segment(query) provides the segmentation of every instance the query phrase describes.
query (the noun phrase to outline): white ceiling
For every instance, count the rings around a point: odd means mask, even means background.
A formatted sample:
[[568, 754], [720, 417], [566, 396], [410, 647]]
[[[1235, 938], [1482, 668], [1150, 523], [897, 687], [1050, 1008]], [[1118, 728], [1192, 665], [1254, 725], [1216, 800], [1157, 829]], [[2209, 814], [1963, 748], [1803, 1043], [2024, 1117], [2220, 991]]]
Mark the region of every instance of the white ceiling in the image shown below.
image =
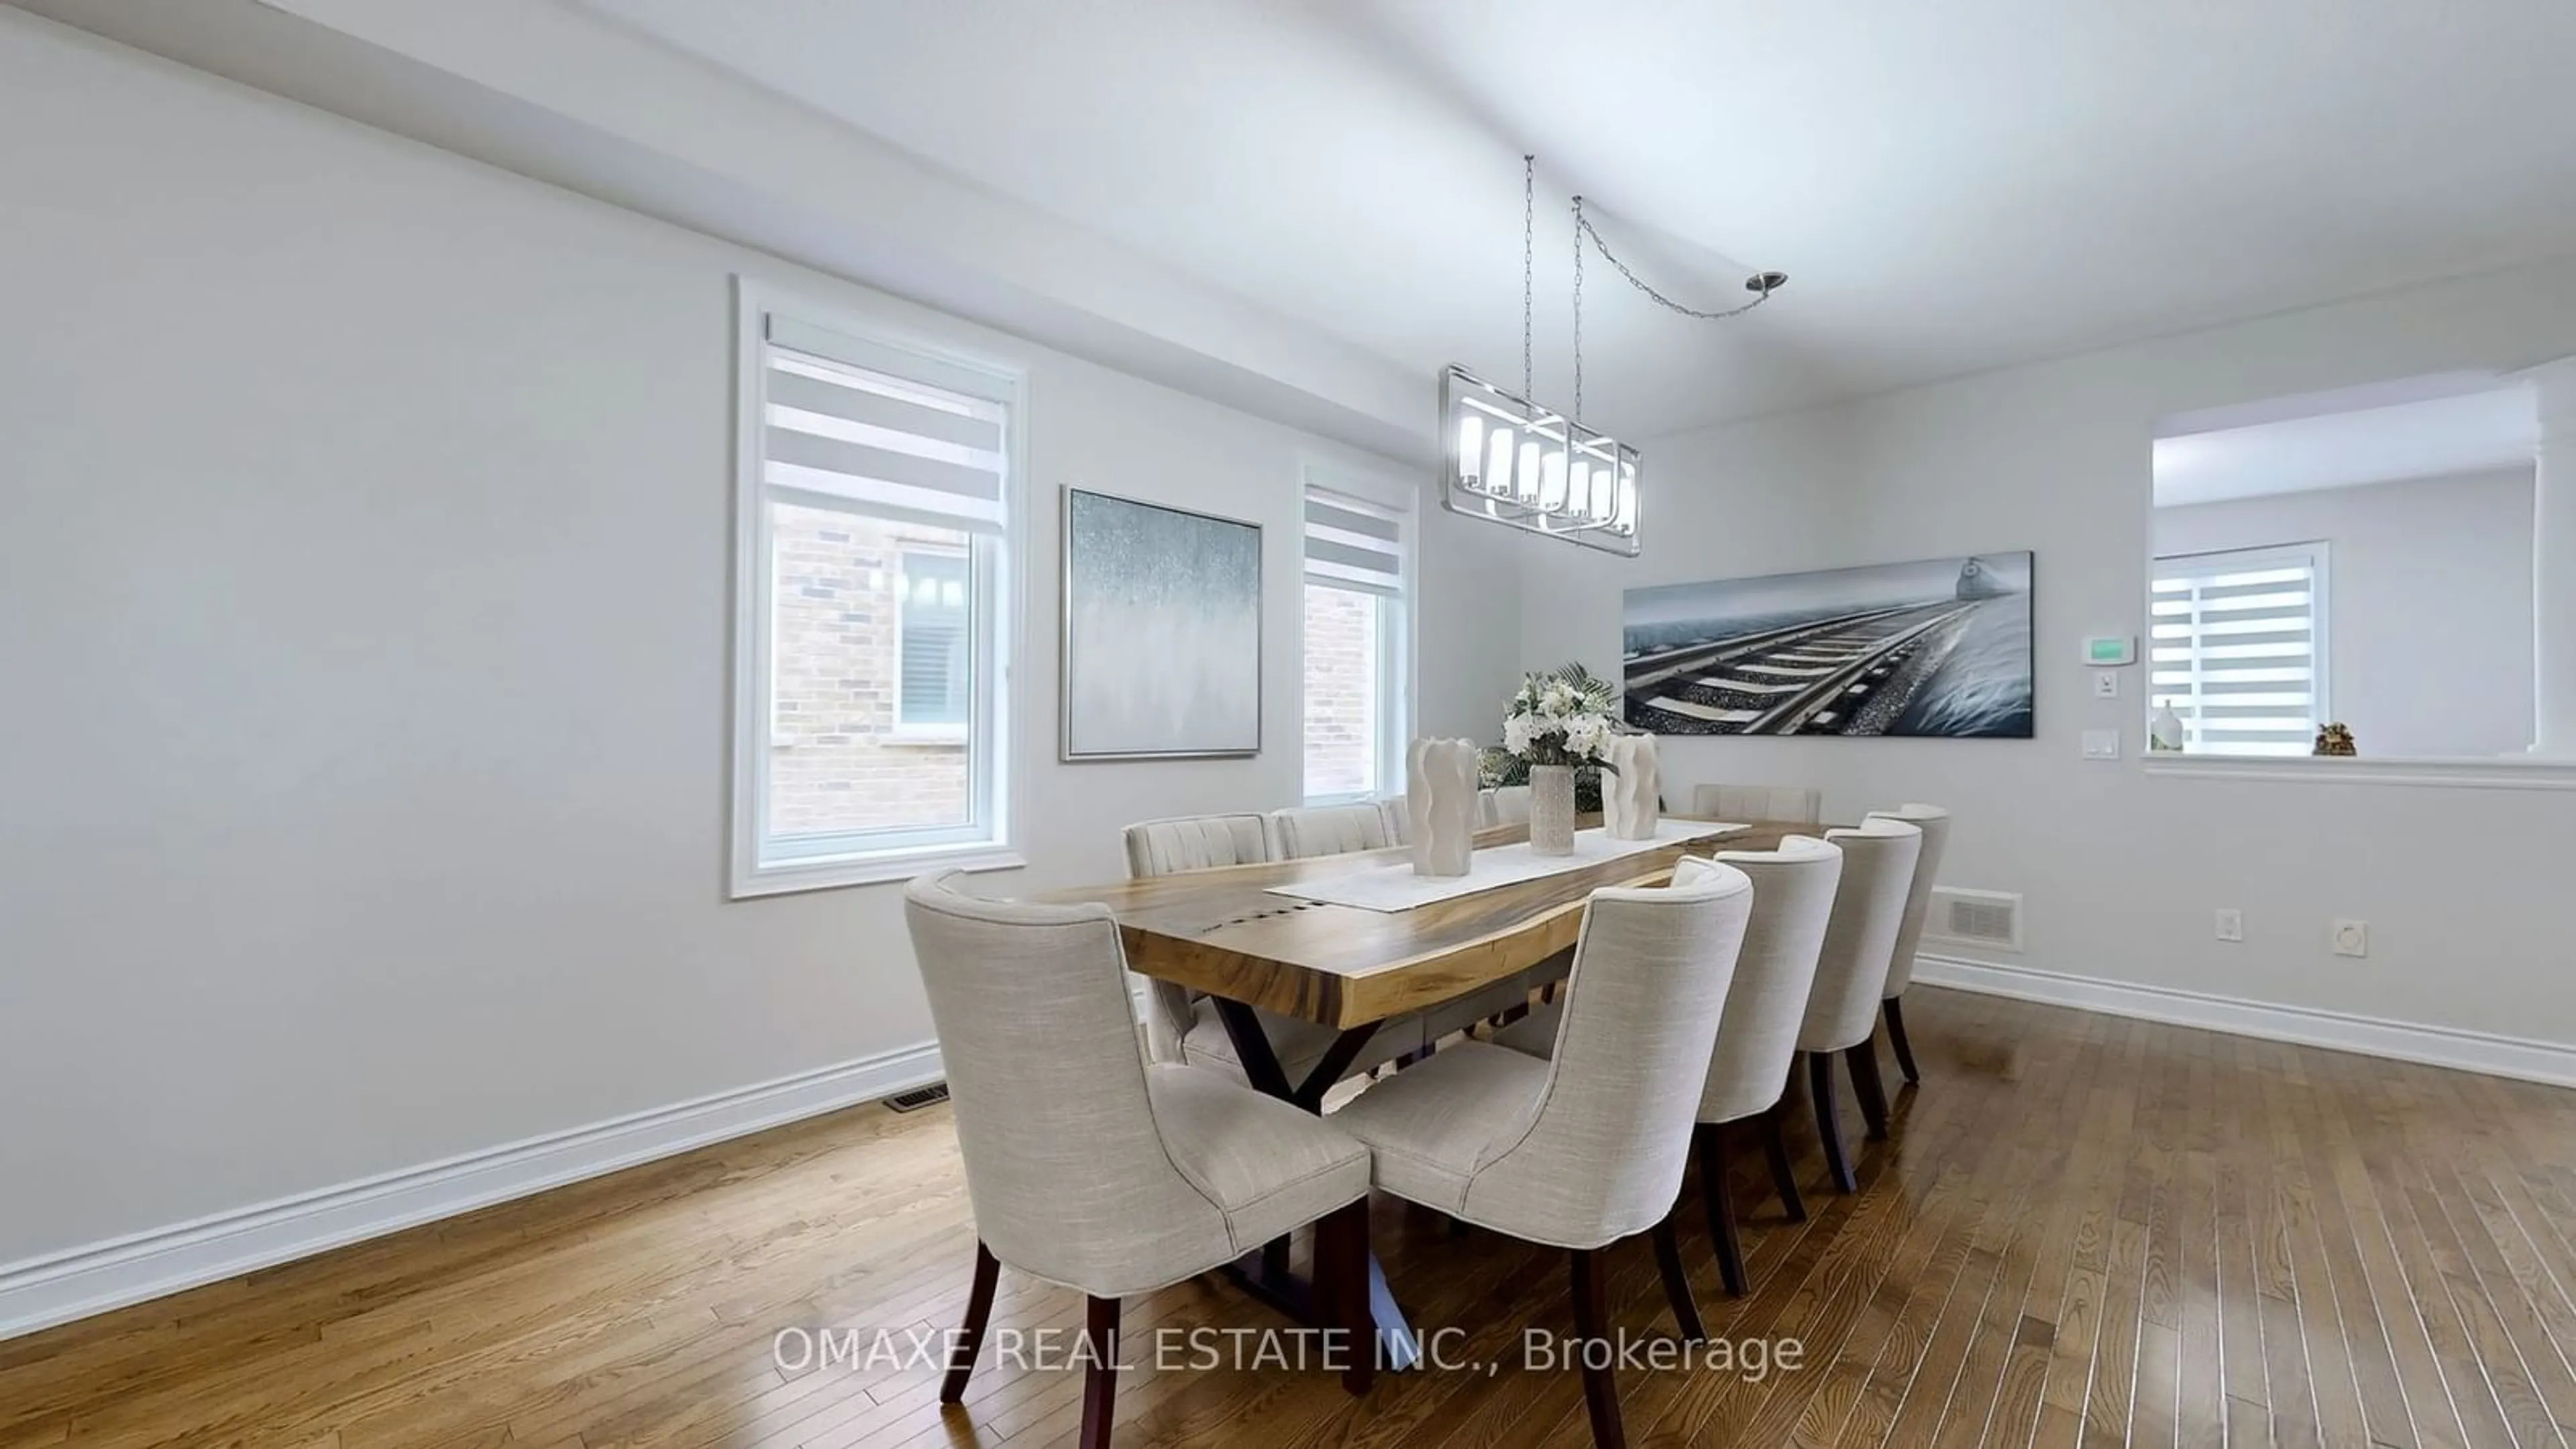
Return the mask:
[[[2529, 386], [2502, 379], [2425, 379], [2414, 400], [2380, 401], [2326, 394], [2283, 400], [2262, 420], [2161, 436], [2153, 449], [2155, 505], [2169, 507], [2533, 465], [2539, 430], [2535, 395]], [[2367, 390], [2381, 397], [2408, 389], [2393, 385]]]
[[2517, 0], [1862, 0], [1832, 7], [1675, 0], [1056, 0], [577, 0], [582, 4], [1001, 192], [1070, 219], [1424, 373], [1453, 358], [1507, 381], [1520, 375], [1521, 150], [1541, 154], [1540, 392], [1567, 395], [1568, 191], [1583, 190], [1611, 235], [1670, 293], [1726, 301], [1755, 266], [1784, 267], [1793, 286], [1751, 319], [1706, 325], [1660, 314], [1594, 263], [1588, 275], [1586, 415], [1616, 430], [1655, 433], [2576, 250], [2575, 5]]

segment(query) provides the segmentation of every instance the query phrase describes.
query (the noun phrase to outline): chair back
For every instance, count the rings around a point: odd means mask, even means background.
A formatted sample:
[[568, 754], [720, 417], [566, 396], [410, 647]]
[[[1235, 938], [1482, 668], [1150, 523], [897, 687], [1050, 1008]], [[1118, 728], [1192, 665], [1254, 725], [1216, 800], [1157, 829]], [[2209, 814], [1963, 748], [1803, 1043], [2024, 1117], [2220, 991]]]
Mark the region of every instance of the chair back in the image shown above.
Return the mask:
[[1921, 854], [1916, 865], [1883, 997], [1895, 998], [1908, 988], [1924, 931], [1930, 896], [1935, 887], [1951, 824], [1951, 812], [1937, 805], [1909, 802], [1892, 811], [1871, 812], [1869, 818], [1890, 818], [1914, 824], [1924, 836]]
[[1545, 1244], [1594, 1248], [1644, 1230], [1664, 1218], [1678, 1195], [1699, 1102], [1753, 897], [1753, 883], [1733, 867], [1713, 866], [1692, 881], [1665, 888], [1601, 888], [1590, 895], [1545, 1085], [1532, 1111], [1528, 1129], [1470, 1181], [1465, 1209], [1470, 1217]]
[[1375, 801], [1348, 805], [1300, 807], [1279, 810], [1270, 815], [1272, 843], [1276, 859], [1291, 860], [1386, 848], [1395, 843], [1391, 837], [1384, 812]]
[[[1226, 1256], [1224, 1220], [1172, 1165], [1154, 1121], [1127, 992], [1118, 928], [1105, 905], [1045, 906], [977, 899], [950, 889], [951, 874], [914, 880], [905, 892], [906, 918], [952, 1094], [956, 1129], [978, 1234], [998, 1259], [1052, 1282], [1115, 1295], [1182, 1251]], [[1195, 1241], [1214, 1231], [1214, 1246]]]
[[1270, 861], [1272, 855], [1264, 818], [1256, 812], [1163, 818], [1128, 825], [1123, 832], [1129, 878], [1140, 879], [1180, 872]]
[[1411, 844], [1411, 825], [1409, 805], [1409, 791], [1376, 802], [1381, 814], [1390, 846]]
[[1531, 816], [1531, 788], [1525, 785], [1497, 787], [1483, 792], [1483, 823], [1487, 826], [1529, 823]]
[[1739, 822], [1769, 821], [1814, 824], [1821, 822], [1821, 790], [1809, 788], [1715, 784], [1694, 785], [1691, 798], [1694, 817]]
[[1869, 817], [1859, 828], [1828, 830], [1825, 839], [1842, 850], [1844, 863], [1798, 1042], [1800, 1051], [1838, 1051], [1870, 1039], [1915, 867], [1922, 849], [1923, 833], [1909, 822]]
[[[1743, 873], [1753, 884], [1752, 906], [1699, 1108], [1698, 1121], [1731, 1122], [1767, 1111], [1782, 1097], [1805, 1016], [1844, 864], [1841, 848], [1810, 836], [1789, 836], [1772, 852], [1720, 851], [1714, 861]], [[1717, 866], [1687, 857], [1675, 873], [1676, 883]]]

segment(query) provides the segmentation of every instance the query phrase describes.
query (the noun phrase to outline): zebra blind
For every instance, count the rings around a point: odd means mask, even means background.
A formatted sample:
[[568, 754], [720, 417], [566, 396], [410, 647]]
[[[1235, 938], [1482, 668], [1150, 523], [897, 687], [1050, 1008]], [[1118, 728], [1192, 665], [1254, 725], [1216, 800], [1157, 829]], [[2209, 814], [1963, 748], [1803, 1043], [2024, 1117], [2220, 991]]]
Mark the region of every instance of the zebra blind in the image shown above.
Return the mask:
[[1304, 574], [1311, 582], [1393, 596], [1403, 591], [1406, 556], [1402, 514], [1383, 506], [1309, 484], [1304, 495]]
[[1008, 381], [967, 367], [945, 364], [772, 314], [767, 317], [762, 477], [770, 487], [823, 496], [883, 517], [998, 534], [1003, 528]]
[[2197, 554], [2156, 559], [2152, 588], [2150, 706], [2169, 705], [2185, 723], [2187, 752], [2234, 755], [2306, 755], [2328, 710], [2326, 633], [2327, 549], [2322, 542]]

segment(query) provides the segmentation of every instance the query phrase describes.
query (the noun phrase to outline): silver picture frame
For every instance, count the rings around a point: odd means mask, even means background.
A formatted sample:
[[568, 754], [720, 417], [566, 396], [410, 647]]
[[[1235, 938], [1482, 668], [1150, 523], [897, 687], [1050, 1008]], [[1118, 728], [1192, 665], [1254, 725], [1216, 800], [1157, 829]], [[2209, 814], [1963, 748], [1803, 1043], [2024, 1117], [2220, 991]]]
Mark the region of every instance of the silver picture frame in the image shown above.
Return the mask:
[[[1262, 524], [1065, 484], [1059, 497], [1058, 756], [1061, 763], [1254, 757], [1261, 753], [1264, 661]], [[1183, 701], [1170, 728], [1148, 728], [1127, 706], [1159, 697]], [[1086, 637], [1106, 630], [1121, 633], [1132, 647], [1112, 652], [1099, 640], [1086, 652]], [[1110, 557], [1111, 540], [1098, 535], [1115, 520], [1131, 535], [1116, 544], [1132, 557]]]

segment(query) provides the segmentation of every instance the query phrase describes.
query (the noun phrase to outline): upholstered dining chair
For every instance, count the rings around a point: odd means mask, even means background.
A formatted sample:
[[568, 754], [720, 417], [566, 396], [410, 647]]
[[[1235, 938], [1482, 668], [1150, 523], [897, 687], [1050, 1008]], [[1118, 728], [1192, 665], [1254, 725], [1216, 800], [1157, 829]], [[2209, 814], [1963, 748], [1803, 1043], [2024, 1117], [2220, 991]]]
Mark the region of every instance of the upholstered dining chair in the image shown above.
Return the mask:
[[[1273, 858], [1267, 819], [1256, 813], [1154, 819], [1125, 827], [1123, 835], [1130, 879], [1267, 862]], [[1206, 1064], [1240, 1077], [1246, 1076], [1233, 1040], [1212, 1001], [1171, 982], [1148, 978], [1145, 1011], [1147, 1048], [1155, 1062]], [[1292, 1084], [1305, 1084], [1335, 1045], [1339, 1033], [1332, 1028], [1256, 1008], [1255, 1015]], [[1418, 1015], [1383, 1022], [1336, 1076], [1337, 1081], [1373, 1070], [1387, 1061], [1418, 1054], [1424, 1044], [1424, 1026]]]
[[941, 1392], [942, 1403], [960, 1403], [989, 1321], [1000, 1264], [1086, 1294], [1087, 1371], [1079, 1440], [1084, 1449], [1106, 1449], [1111, 1424], [1120, 1302], [1217, 1268], [1308, 1223], [1317, 1223], [1318, 1290], [1348, 1350], [1345, 1388], [1366, 1392], [1376, 1353], [1367, 1289], [1368, 1150], [1331, 1123], [1198, 1067], [1146, 1063], [1135, 1044], [1116, 920], [1104, 905], [1058, 907], [980, 900], [951, 889], [953, 874], [916, 879], [906, 890], [906, 920], [941, 1046], [978, 1242], [969, 1299]]
[[1376, 801], [1343, 805], [1295, 807], [1273, 811], [1269, 816], [1272, 845], [1276, 859], [1291, 860], [1387, 848], [1398, 843], [1390, 830], [1386, 813]]
[[[1468, 1224], [1569, 1252], [1577, 1333], [1589, 1341], [1608, 1338], [1602, 1248], [1640, 1233], [1651, 1233], [1670, 1305], [1686, 1338], [1703, 1336], [1679, 1256], [1672, 1215], [1687, 1161], [1694, 1113], [1702, 1092], [1753, 894], [1752, 882], [1732, 867], [1712, 866], [1701, 877], [1666, 888], [1601, 888], [1589, 897], [1554, 1048], [1545, 1058], [1471, 1041], [1373, 1086], [1330, 1119], [1372, 1148], [1377, 1187]], [[1624, 1444], [1615, 1380], [1608, 1360], [1586, 1353], [1582, 1379], [1595, 1442], [1607, 1449]]]
[[1821, 822], [1821, 790], [1809, 788], [1715, 784], [1694, 785], [1691, 798], [1693, 815], [1698, 818], [1742, 822], [1767, 821], [1790, 823], [1816, 824]]
[[1906, 1081], [1919, 1084], [1921, 1078], [1906, 1031], [1901, 998], [1909, 986], [1950, 829], [1952, 813], [1937, 805], [1909, 802], [1894, 810], [1871, 812], [1871, 818], [1893, 818], [1915, 825], [1924, 835], [1923, 845], [1909, 891], [1902, 927], [1896, 940], [1887, 983], [1882, 992], [1882, 1012], [1900, 1069]]
[[1500, 786], [1481, 792], [1481, 802], [1483, 806], [1483, 824], [1488, 827], [1511, 824], [1527, 824], [1531, 817], [1531, 788], [1527, 786]]
[[[1774, 851], [1727, 851], [1708, 861], [1685, 857], [1675, 868], [1674, 883], [1686, 884], [1724, 865], [1745, 874], [1754, 888], [1749, 918], [1701, 1097], [1694, 1136], [1705, 1208], [1723, 1283], [1731, 1295], [1743, 1296], [1747, 1283], [1729, 1182], [1733, 1147], [1741, 1130], [1759, 1130], [1777, 1191], [1791, 1220], [1805, 1218], [1783, 1130], [1785, 1090], [1842, 868], [1841, 848], [1812, 837], [1790, 836]], [[1549, 1006], [1494, 1036], [1497, 1044], [1543, 1056], [1552, 1050], [1559, 1008]]]
[[1857, 1182], [1842, 1140], [1832, 1076], [1833, 1053], [1844, 1053], [1871, 1140], [1883, 1140], [1887, 1133], [1887, 1106], [1873, 1045], [1877, 1011], [1914, 869], [1922, 848], [1922, 832], [1908, 822], [1867, 817], [1859, 828], [1829, 830], [1824, 839], [1842, 850], [1844, 863], [1796, 1046], [1807, 1064], [1811, 1099], [1824, 1154], [1838, 1190], [1857, 1191]]

